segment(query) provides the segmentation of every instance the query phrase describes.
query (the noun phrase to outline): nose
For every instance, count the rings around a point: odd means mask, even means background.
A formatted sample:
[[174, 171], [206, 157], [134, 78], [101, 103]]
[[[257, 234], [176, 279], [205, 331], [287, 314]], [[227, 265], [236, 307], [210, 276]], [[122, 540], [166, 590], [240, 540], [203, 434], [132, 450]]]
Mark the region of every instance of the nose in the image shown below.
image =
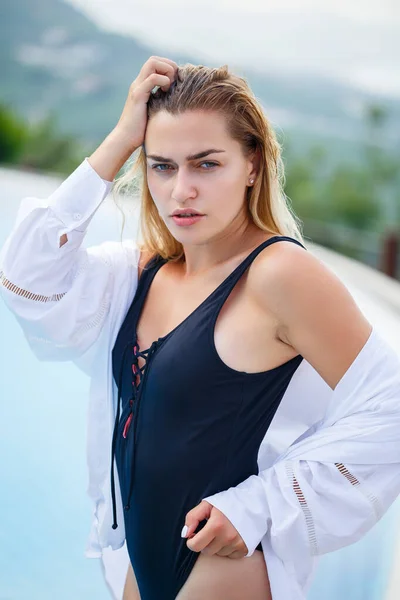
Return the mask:
[[197, 196], [197, 192], [194, 186], [189, 173], [185, 172], [184, 169], [179, 169], [177, 174], [174, 178], [173, 188], [171, 196], [179, 203], [183, 203]]

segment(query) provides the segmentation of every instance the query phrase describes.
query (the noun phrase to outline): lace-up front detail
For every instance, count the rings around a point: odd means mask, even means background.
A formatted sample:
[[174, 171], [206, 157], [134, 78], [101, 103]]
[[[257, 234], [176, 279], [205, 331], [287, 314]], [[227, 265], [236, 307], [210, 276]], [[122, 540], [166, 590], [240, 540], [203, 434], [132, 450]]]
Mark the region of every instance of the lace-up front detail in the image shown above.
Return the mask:
[[[130, 411], [126, 419], [122, 433], [122, 437], [126, 439], [133, 420], [133, 443], [135, 446], [137, 431], [137, 422], [141, 393], [146, 372], [152, 356], [156, 350], [161, 339], [154, 341], [148, 349], [140, 351], [136, 335], [134, 340], [130, 340], [126, 345], [124, 349], [119, 373], [118, 384], [118, 395], [117, 408], [112, 441], [111, 472], [111, 488], [113, 507], [113, 530], [118, 527], [116, 512], [114, 465], [115, 454], [119, 427], [122, 390], [122, 381], [126, 355], [131, 351], [132, 387], [132, 395], [129, 401]], [[130, 510], [130, 500], [133, 487], [134, 471], [134, 463], [135, 451], [133, 456], [131, 477], [127, 502], [124, 508]], [[139, 364], [139, 357], [143, 358], [145, 362], [141, 367]]]

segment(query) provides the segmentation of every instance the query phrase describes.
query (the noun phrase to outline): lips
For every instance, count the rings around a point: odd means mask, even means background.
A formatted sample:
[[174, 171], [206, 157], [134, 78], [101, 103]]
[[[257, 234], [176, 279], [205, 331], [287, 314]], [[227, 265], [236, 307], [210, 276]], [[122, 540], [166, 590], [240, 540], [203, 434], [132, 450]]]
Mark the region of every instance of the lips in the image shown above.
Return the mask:
[[203, 219], [205, 215], [200, 215], [202, 214], [197, 213], [192, 216], [191, 217], [189, 213], [183, 213], [180, 217], [179, 214], [177, 214], [173, 215], [172, 218], [174, 222], [177, 226], [184, 227], [192, 226], [193, 225], [199, 222]]
[[173, 212], [171, 216], [185, 217], [194, 216], [205, 216], [201, 213], [200, 213], [194, 209], [188, 208], [186, 209], [177, 209]]
[[182, 217], [187, 217], [202, 216], [204, 216], [199, 213], [174, 213], [173, 216]]

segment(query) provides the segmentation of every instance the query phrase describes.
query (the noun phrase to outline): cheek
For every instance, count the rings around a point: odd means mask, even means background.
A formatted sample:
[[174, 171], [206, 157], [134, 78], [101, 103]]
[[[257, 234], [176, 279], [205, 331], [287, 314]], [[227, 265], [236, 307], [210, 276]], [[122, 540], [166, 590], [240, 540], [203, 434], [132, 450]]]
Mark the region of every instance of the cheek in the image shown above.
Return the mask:
[[241, 172], [240, 166], [238, 164], [237, 168], [234, 166], [226, 170], [223, 177], [221, 177], [218, 183], [222, 189], [232, 197], [238, 198], [242, 195], [243, 191], [244, 183], [245, 179]]
[[218, 212], [223, 212], [226, 214], [233, 214], [238, 212], [241, 208], [244, 202], [244, 196], [243, 179], [239, 178], [236, 173], [231, 173], [216, 183], [212, 195], [218, 208]]

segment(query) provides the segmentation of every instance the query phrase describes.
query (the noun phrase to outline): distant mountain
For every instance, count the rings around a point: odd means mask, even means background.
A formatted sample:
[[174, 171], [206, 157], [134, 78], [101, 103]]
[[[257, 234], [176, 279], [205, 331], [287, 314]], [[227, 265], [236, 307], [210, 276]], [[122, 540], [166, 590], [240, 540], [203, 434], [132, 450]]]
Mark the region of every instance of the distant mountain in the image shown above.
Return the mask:
[[91, 22], [73, 8], [59, 0], [3, 0], [0, 4], [0, 70], [2, 83], [0, 90], [0, 99], [7, 102], [33, 120], [40, 118], [52, 110], [57, 114], [60, 127], [63, 131], [69, 131], [87, 139], [98, 140], [110, 130], [123, 106], [123, 102], [130, 84], [140, 67], [149, 55], [149, 51], [130, 38], [106, 33], [100, 30]]
[[[56, 114], [61, 131], [72, 133], [91, 143], [99, 143], [115, 124], [123, 107], [129, 86], [148, 56], [156, 53], [150, 39], [147, 47], [136, 42], [133, 38], [106, 32], [100, 29], [85, 16], [69, 5], [59, 0], [1, 0], [0, 9], [0, 101], [5, 101], [31, 120], [39, 119], [51, 111]], [[327, 79], [264, 75], [247, 70], [239, 74], [246, 77], [274, 124], [288, 133], [296, 148], [300, 150], [316, 141], [321, 141], [341, 157], [344, 152], [351, 155], [363, 134], [363, 112], [367, 104], [378, 102], [391, 113], [391, 122], [383, 141], [393, 147], [399, 143], [395, 132], [400, 129], [400, 109], [394, 101], [377, 99], [350, 87], [339, 85]], [[167, 51], [165, 55], [180, 63], [186, 62], [199, 63], [197, 58]]]

